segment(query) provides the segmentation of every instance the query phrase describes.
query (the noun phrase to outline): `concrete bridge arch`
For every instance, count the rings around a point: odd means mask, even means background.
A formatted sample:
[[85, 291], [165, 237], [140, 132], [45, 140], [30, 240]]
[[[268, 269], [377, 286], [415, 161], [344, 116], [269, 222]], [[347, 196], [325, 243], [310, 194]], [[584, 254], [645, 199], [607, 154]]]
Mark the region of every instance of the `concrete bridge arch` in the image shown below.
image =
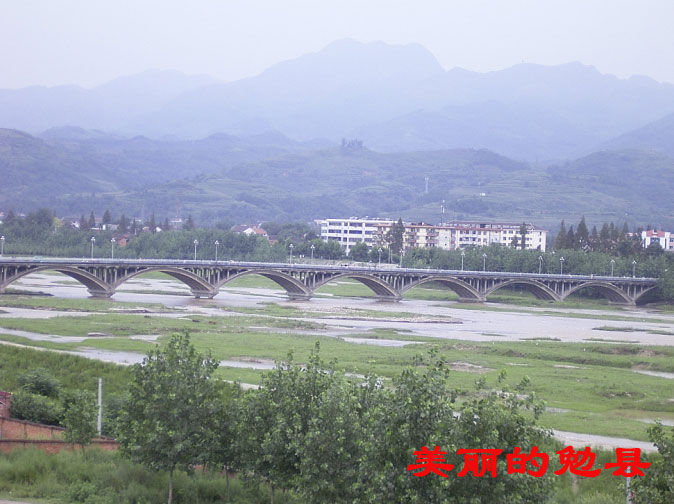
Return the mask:
[[137, 276], [151, 272], [159, 272], [164, 273], [178, 280], [188, 286], [196, 297], [214, 297], [217, 293], [217, 289], [202, 278], [186, 269], [171, 267], [166, 267], [160, 266], [158, 267], [149, 267], [136, 270], [117, 278], [112, 285], [113, 291], [125, 282]]
[[520, 286], [532, 294], [537, 298], [543, 300], [552, 301], [552, 302], [561, 300], [561, 297], [553, 290], [544, 284], [535, 280], [519, 279], [511, 279], [495, 285], [486, 290], [485, 294], [485, 298], [499, 289], [509, 286]]
[[312, 286], [312, 294], [315, 290], [330, 282], [342, 278], [348, 278], [353, 279], [363, 284], [372, 290], [377, 298], [384, 300], [400, 300], [403, 294], [397, 290], [388, 283], [380, 278], [376, 276], [364, 273], [352, 272], [344, 272], [323, 279]]
[[434, 276], [432, 277], [428, 277], [412, 282], [401, 289], [401, 295], [408, 290], [423, 284], [431, 282], [437, 282], [455, 292], [459, 297], [459, 301], [476, 302], [480, 302], [484, 301], [484, 297], [479, 291], [469, 284], [455, 277]]
[[229, 282], [237, 278], [248, 275], [259, 275], [273, 281], [285, 290], [290, 299], [309, 299], [314, 292], [301, 282], [288, 274], [274, 270], [264, 270], [256, 269], [243, 271], [230, 276], [221, 281], [215, 288], [217, 289]]
[[572, 294], [582, 289], [590, 287], [594, 288], [610, 301], [615, 303], [624, 304], [635, 304], [635, 300], [628, 295], [624, 290], [608, 282], [596, 281], [588, 281], [579, 284], [571, 288], [560, 297], [562, 301]]
[[20, 271], [8, 278], [3, 283], [3, 289], [15, 281], [25, 276], [43, 271], [55, 271], [67, 275], [80, 283], [86, 287], [91, 295], [101, 297], [110, 297], [114, 292], [114, 288], [94, 275], [84, 270], [75, 267], [55, 265], [48, 265], [44, 266], [38, 266]]

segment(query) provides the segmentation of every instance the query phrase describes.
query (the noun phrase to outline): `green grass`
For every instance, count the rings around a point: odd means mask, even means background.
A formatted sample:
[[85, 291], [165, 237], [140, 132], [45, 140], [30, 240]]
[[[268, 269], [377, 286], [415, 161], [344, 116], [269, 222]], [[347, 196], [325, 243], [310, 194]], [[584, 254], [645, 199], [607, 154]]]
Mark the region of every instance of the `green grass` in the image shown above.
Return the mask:
[[65, 298], [38, 296], [8, 295], [4, 295], [0, 297], [0, 306], [35, 309], [63, 311], [94, 312], [105, 312], [119, 309], [144, 308], [149, 310], [165, 312], [173, 310], [160, 303], [153, 303], [119, 302], [108, 299], [82, 298]]

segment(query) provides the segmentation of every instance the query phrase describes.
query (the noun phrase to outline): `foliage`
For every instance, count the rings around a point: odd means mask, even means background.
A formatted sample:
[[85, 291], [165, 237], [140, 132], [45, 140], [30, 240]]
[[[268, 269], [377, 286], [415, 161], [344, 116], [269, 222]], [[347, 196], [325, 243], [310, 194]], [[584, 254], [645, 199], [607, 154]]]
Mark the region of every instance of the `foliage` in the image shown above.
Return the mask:
[[169, 474], [168, 503], [172, 500], [173, 472], [180, 468], [186, 469], [203, 460], [214, 428], [212, 421], [217, 410], [218, 388], [212, 376], [218, 365], [217, 361], [196, 352], [187, 334], [174, 334], [164, 348], [153, 351], [139, 364], [133, 367], [128, 399], [119, 422], [119, 440], [125, 454], [134, 460], [156, 470], [166, 470]]
[[668, 504], [674, 501], [674, 427], [667, 429], [658, 423], [649, 428], [649, 437], [658, 449], [659, 456], [650, 458], [652, 465], [644, 471], [645, 476], [641, 478], [634, 478], [632, 487], [635, 494], [635, 504]]
[[58, 400], [44, 396], [24, 391], [20, 391], [12, 395], [11, 410], [11, 416], [14, 418], [52, 425], [60, 425], [63, 417], [63, 413], [61, 404]]
[[53, 377], [48, 371], [42, 368], [37, 368], [24, 372], [17, 377], [17, 385], [23, 390], [31, 393], [53, 398], [57, 398], [59, 394], [60, 382]]
[[96, 417], [97, 419], [96, 407], [93, 395], [87, 392], [79, 391], [69, 393], [64, 397], [63, 406], [64, 410], [62, 424], [66, 429], [64, 436], [65, 441], [75, 444], [79, 444], [82, 448], [91, 442], [96, 433]]

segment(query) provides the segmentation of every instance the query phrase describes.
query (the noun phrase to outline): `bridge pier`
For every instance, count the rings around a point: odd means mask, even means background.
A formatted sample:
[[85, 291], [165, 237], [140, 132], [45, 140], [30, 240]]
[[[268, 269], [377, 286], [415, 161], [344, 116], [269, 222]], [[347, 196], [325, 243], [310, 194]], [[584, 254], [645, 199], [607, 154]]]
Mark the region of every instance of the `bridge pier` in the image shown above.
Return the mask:
[[396, 303], [402, 301], [402, 296], [400, 295], [396, 296], [380, 295], [376, 295], [375, 298], [377, 302], [386, 303]]
[[210, 299], [214, 297], [219, 293], [218, 289], [209, 290], [205, 290], [193, 288], [192, 287], [191, 291], [194, 297], [198, 299], [203, 297], [204, 298]]
[[286, 292], [289, 301], [307, 301], [311, 299], [311, 294], [304, 293], [290, 292]]
[[480, 298], [480, 299], [469, 297], [459, 297], [457, 301], [457, 302], [461, 303], [480, 304], [486, 302], [486, 298]]
[[111, 297], [115, 293], [115, 289], [99, 289], [89, 288], [87, 289], [91, 297], [98, 298], [106, 299]]

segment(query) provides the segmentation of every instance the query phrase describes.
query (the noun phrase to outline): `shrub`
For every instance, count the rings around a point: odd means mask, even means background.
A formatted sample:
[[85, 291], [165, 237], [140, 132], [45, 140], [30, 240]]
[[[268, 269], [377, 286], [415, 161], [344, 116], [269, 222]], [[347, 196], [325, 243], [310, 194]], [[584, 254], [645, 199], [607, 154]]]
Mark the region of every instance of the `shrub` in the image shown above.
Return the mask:
[[24, 373], [17, 377], [17, 385], [24, 391], [47, 397], [56, 398], [58, 397], [60, 388], [60, 382], [53, 377], [49, 372], [42, 368], [38, 368]]
[[60, 425], [63, 414], [62, 408], [60, 404], [57, 400], [44, 396], [25, 391], [20, 391], [13, 395], [10, 412], [12, 417], [19, 419], [52, 425]]

